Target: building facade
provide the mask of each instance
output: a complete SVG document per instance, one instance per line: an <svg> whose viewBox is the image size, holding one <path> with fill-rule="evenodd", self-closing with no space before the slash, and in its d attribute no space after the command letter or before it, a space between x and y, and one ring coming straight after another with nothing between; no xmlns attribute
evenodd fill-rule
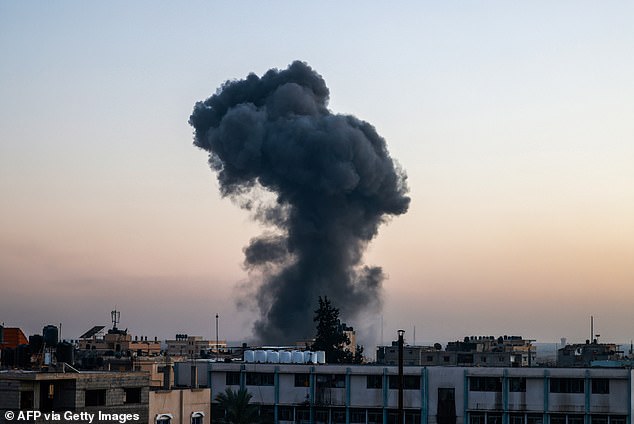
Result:
<svg viewBox="0 0 634 424"><path fill-rule="evenodd" d="M629 369L430 367L406 367L404 373L404 391L405 423L413 424L630 424L633 404L631 389L633 372ZM210 388L212 397L229 387L233 389L246 388L253 396L252 402L260 405L260 412L263 422L280 423L376 423L397 424L397 367L359 366L218 363L198 361L195 366L198 376L197 381L200 386ZM175 364L176 385L187 386L191 381L192 363ZM212 405L212 421L221 413Z"/></svg>

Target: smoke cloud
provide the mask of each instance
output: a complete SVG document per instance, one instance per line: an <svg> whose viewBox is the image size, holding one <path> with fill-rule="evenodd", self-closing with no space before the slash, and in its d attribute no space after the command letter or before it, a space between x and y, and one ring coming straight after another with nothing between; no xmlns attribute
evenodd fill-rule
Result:
<svg viewBox="0 0 634 424"><path fill-rule="evenodd" d="M209 152L209 164L217 174L221 193L252 213L253 217L270 227L272 231L252 239L245 249L245 267L259 279L254 295L261 318L254 324L254 333L260 340L269 343L286 343L314 336L313 312L319 296L328 296L347 321L364 311L373 311L380 307L382 282L385 278L381 268L362 265L362 255L369 241L377 235L378 227L391 216L406 213L410 202L405 174L390 157L384 140L370 124L349 115L333 114L327 107L330 92L323 78L305 63L296 60L285 70L271 69L261 77L251 73L246 79L226 82L209 98L196 104L189 121L195 130L194 145Z"/></svg>

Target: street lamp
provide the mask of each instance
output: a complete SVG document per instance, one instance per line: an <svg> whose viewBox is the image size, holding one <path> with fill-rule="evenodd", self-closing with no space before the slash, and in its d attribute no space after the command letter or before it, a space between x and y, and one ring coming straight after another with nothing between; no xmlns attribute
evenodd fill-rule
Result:
<svg viewBox="0 0 634 424"><path fill-rule="evenodd" d="M403 368L404 340L403 336L405 332L404 330L398 330L398 424L404 424L403 385L404 385Z"/></svg>

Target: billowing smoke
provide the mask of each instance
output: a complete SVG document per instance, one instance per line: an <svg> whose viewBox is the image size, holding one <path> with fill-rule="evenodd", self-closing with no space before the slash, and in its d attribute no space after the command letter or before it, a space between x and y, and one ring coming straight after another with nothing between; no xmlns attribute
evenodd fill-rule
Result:
<svg viewBox="0 0 634 424"><path fill-rule="evenodd" d="M271 231L251 240L245 250L245 267L259 280L254 293L261 316L254 326L255 335L267 343L285 343L314 336L313 312L319 296L328 296L346 320L351 320L361 312L380 308L381 287L384 276L381 268L364 266L361 259L368 242L376 236L378 228L389 216L406 213L409 205L405 173L393 162L387 150L385 140L377 134L373 126L350 115L333 114L327 108L329 91L322 77L305 63L297 61L284 70L270 69L262 78L250 73L244 80L226 82L207 100L196 103L189 122L195 129L195 145L209 152L209 164L217 173L222 196L231 198L242 207L251 211L255 218L271 227Z"/></svg>

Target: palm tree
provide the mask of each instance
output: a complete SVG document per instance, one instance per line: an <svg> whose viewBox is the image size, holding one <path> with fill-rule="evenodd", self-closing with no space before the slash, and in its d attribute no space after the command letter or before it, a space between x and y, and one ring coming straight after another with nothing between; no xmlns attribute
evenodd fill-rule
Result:
<svg viewBox="0 0 634 424"><path fill-rule="evenodd" d="M246 389L241 388L236 392L229 388L226 388L225 392L222 392L217 395L215 399L219 404L221 410L224 410L225 414L224 418L220 418L217 422L224 424L252 424L258 422L258 406L250 403L252 396Z"/></svg>

